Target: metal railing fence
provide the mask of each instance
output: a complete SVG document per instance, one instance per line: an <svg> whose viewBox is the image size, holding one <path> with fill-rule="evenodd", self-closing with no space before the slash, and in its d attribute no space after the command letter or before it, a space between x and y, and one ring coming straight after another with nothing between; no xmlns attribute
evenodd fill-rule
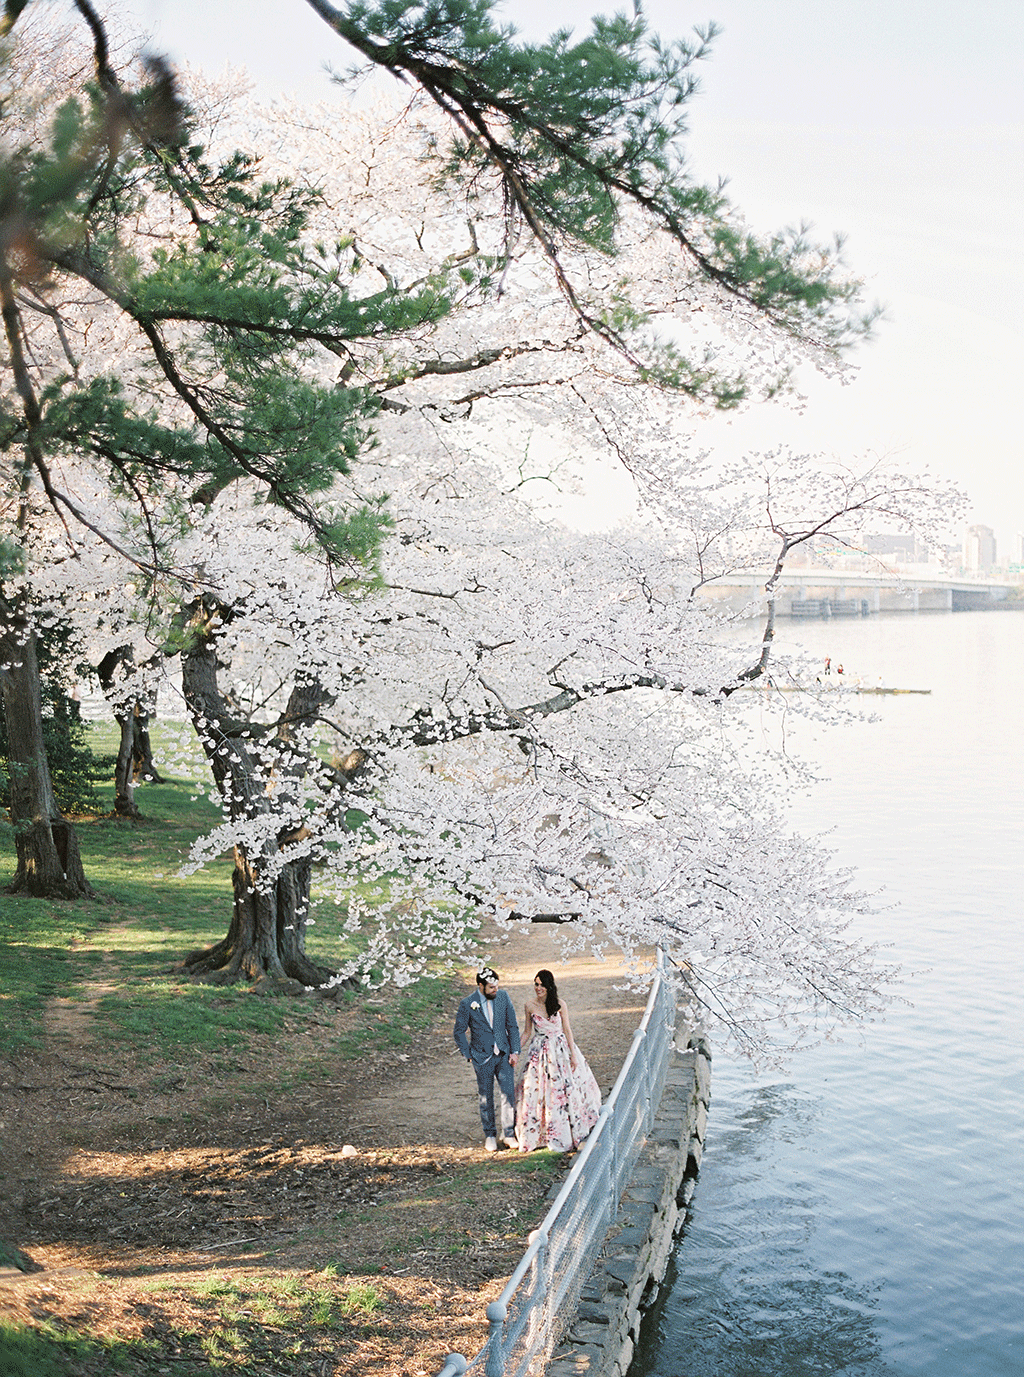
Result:
<svg viewBox="0 0 1024 1377"><path fill-rule="evenodd" d="M644 1015L618 1077L595 1126L580 1151L560 1191L499 1298L486 1308L491 1333L484 1348L471 1360L451 1353L437 1377L524 1377L543 1366L571 1320L608 1231L617 1216L618 1203L653 1121L662 1093L675 1026L676 1003L673 985L664 977L661 957Z"/></svg>

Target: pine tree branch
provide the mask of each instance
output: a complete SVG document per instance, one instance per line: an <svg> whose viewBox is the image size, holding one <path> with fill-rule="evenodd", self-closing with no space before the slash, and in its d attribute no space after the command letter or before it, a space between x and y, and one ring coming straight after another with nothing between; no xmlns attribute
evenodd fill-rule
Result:
<svg viewBox="0 0 1024 1377"><path fill-rule="evenodd" d="M128 315L147 339L154 359L168 383L206 433L220 444L242 471L268 488L278 503L314 532L322 532L323 526L314 505L283 489L272 469L259 465L244 447L238 444L200 399L198 390L187 382L178 368L173 354L149 315L139 311L130 295L120 289L112 279L79 251L50 248L48 255L50 261L88 282Z"/></svg>
<svg viewBox="0 0 1024 1377"><path fill-rule="evenodd" d="M643 186L648 167L656 166L662 188L670 187L668 164L649 163L650 151L643 143L632 151L631 175L625 175L608 159L598 159L590 149L607 138L613 123L578 119L570 137L512 89L525 76L514 70L513 57L523 52L512 46L509 33L493 31L493 42L483 50L506 58L506 89L500 89L479 77L473 65L439 43L428 58L429 42L412 31L386 43L376 40L348 13L324 0L307 0L310 6L341 38L372 63L421 88L474 148L501 174L508 196L522 215L550 263L560 290L579 319L637 367L642 366L620 332L584 307L563 264L551 230L531 188L527 156L507 144L493 128L492 119L526 133L600 187L639 207L672 237L703 276L788 335L834 350L838 341L813 337L813 321L825 319L820 308L855 299L860 284L831 282L825 272L806 277L791 268L784 284L779 261L761 263L759 272L749 267L753 240L734 244L745 270L717 261L689 230L669 196ZM693 91L693 83L680 83L681 71L704 55L716 30L702 34L699 48L686 50L678 70L670 64L659 73L642 72L649 89L634 98L652 108L656 100L672 97L680 104ZM625 113L631 96L623 91L618 108L619 118ZM571 227L556 220L557 231L572 236ZM871 321L866 317L857 324L858 332L867 329ZM736 237L712 238L720 247ZM810 319L800 319L800 308L810 313ZM635 40L643 33L634 20ZM360 19L367 22L376 17L364 12ZM714 196L708 193L709 209L713 209ZM712 222L724 230L721 219Z"/></svg>

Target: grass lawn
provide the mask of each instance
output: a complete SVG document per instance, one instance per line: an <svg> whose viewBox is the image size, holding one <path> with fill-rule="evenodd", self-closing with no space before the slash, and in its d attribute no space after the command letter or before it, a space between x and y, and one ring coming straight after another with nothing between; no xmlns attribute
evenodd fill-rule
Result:
<svg viewBox="0 0 1024 1377"><path fill-rule="evenodd" d="M72 902L5 895L0 903L0 1055L42 1046L43 1015L51 998L99 1000L106 1037L126 1039L140 1054L212 1054L230 1047L242 1034L276 1032L297 1016L289 1001L252 999L244 988L198 985L175 978L174 968L186 954L223 938L230 920L232 862L226 856L187 878L176 874L194 840L218 822L220 813L186 781L142 785L136 794L144 819L134 822L107 816L75 821L84 865L99 898ZM440 982L428 981L405 992L393 1018L376 999L366 1020L349 1022L340 1036L350 1051L358 1050L369 1036L400 1048L435 1015ZM352 947L335 906L324 904L307 931L307 949L314 960L336 967ZM0 891L13 877L16 861L11 824L4 818L0 822ZM113 728L94 728L97 755L113 749ZM365 1002L353 995L356 1010Z"/></svg>

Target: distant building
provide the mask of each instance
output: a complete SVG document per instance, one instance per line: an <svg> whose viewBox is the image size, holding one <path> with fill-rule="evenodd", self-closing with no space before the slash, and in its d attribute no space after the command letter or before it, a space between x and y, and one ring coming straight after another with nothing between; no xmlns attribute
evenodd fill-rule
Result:
<svg viewBox="0 0 1024 1377"><path fill-rule="evenodd" d="M929 563L933 555L929 547L920 541L911 533L870 535L865 537L863 549L886 563L909 564Z"/></svg>
<svg viewBox="0 0 1024 1377"><path fill-rule="evenodd" d="M996 565L996 543L993 529L976 523L967 529L963 549L963 566L966 572L984 573L992 571Z"/></svg>

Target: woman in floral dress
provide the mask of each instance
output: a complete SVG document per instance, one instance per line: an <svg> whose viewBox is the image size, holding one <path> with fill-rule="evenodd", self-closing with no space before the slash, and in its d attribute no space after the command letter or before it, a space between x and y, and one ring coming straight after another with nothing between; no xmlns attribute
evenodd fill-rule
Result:
<svg viewBox="0 0 1024 1377"><path fill-rule="evenodd" d="M549 970L539 970L534 981L534 998L525 1004L524 1055L516 1097L517 1136L520 1151L548 1148L559 1153L578 1149L598 1120L601 1104L601 1091L583 1055L575 1045L566 1004L559 996L553 975Z"/></svg>

